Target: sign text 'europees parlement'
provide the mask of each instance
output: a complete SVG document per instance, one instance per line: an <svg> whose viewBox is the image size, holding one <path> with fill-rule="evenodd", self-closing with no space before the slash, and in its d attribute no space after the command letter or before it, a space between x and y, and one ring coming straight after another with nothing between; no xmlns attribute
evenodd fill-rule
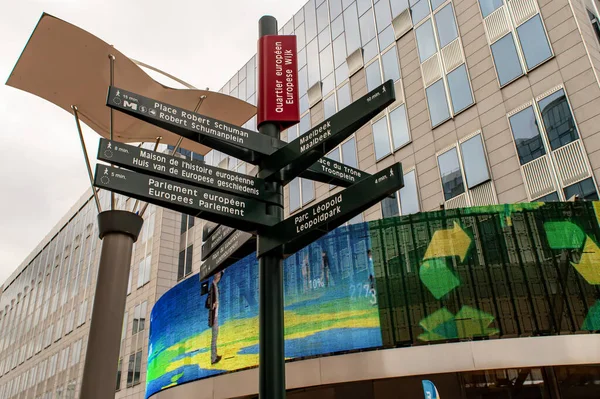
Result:
<svg viewBox="0 0 600 399"><path fill-rule="evenodd" d="M299 102L297 68L297 57L296 36L290 35L268 35L260 38L258 44L258 82L259 86L258 95L258 107L257 122L259 126L265 122L271 122L279 124L282 130L299 122Z"/></svg>
<svg viewBox="0 0 600 399"><path fill-rule="evenodd" d="M160 178L103 165L97 165L94 182L95 186L184 213L214 222L220 223L246 231L254 231L260 227L265 227L273 224L272 220L266 213L265 203L201 188Z"/></svg>
<svg viewBox="0 0 600 399"><path fill-rule="evenodd" d="M185 159L101 138L97 158L114 165L155 176L164 177L220 191L228 192L246 197L264 200L269 197L264 188L264 181L250 176L220 168L210 166L203 162L191 159Z"/></svg>

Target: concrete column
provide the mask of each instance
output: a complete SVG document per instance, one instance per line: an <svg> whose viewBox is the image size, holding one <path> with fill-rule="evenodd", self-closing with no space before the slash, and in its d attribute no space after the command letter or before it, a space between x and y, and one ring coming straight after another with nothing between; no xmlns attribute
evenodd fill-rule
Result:
<svg viewBox="0 0 600 399"><path fill-rule="evenodd" d="M128 279L132 255L133 243L137 240L143 224L143 218L129 211L111 210L102 212L98 215L99 237L103 240L89 336L86 354L80 398L85 399L106 399L115 397L116 378L120 348L121 331L126 301Z"/></svg>

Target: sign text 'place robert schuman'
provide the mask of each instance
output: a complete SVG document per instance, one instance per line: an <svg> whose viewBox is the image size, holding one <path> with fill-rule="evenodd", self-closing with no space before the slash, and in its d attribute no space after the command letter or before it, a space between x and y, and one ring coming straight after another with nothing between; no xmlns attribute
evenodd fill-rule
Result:
<svg viewBox="0 0 600 399"><path fill-rule="evenodd" d="M107 189L114 192L204 219L223 224L245 231L255 231L260 227L273 225L272 218L266 214L265 203L250 199L226 194L160 178L103 165L97 165L94 182L95 187Z"/></svg>
<svg viewBox="0 0 600 399"><path fill-rule="evenodd" d="M297 123L300 119L299 110L299 96L298 92L296 36L290 35L268 35L260 38L258 42L258 56L260 66L258 80L259 87L257 91L258 99L257 125L267 122L277 123L282 130Z"/></svg>

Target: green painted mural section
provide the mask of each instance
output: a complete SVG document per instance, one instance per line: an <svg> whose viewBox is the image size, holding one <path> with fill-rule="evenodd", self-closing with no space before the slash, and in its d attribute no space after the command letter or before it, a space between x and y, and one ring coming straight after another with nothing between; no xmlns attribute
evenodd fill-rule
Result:
<svg viewBox="0 0 600 399"><path fill-rule="evenodd" d="M599 203L585 202L534 203L467 208L425 213L370 222L383 341L386 346L410 345L440 341L558 334L600 330L600 246Z"/></svg>

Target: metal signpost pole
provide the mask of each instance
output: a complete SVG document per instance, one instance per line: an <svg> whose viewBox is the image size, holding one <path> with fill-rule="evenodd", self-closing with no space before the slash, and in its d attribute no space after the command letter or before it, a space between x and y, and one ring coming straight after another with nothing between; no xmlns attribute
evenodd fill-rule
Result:
<svg viewBox="0 0 600 399"><path fill-rule="evenodd" d="M89 335L80 396L83 399L104 399L114 397L119 354L120 350L120 341L127 290L128 277L130 268L133 244L137 240L143 224L143 219L134 213L117 210L101 212L98 216L99 237L103 240Z"/></svg>
<svg viewBox="0 0 600 399"><path fill-rule="evenodd" d="M281 251L275 251L259 258L259 399L284 399L286 394L285 382L284 331L283 291L283 257ZM278 222L283 221L283 188L280 182L271 182L271 189L276 195L276 204L267 205L267 213L275 217ZM277 20L271 16L263 16L259 21L259 37L270 35L277 35ZM280 139L280 127L274 123L265 123L260 125L259 132L275 139ZM267 96L268 92L261 95Z"/></svg>

